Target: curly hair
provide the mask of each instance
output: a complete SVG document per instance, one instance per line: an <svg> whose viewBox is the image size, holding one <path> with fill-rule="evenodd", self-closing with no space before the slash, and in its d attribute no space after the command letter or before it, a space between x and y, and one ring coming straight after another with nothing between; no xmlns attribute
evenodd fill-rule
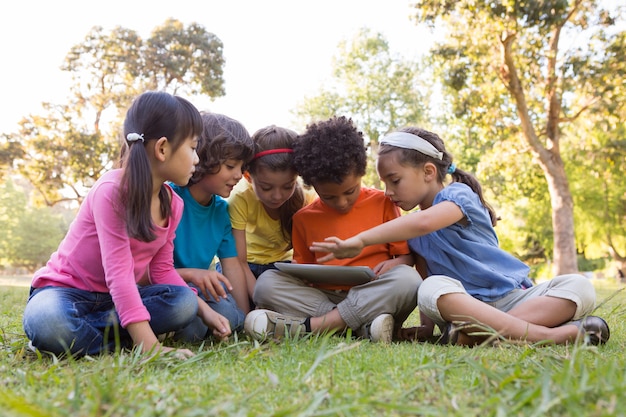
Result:
<svg viewBox="0 0 626 417"><path fill-rule="evenodd" d="M330 119L309 124L294 146L294 166L306 185L331 182L339 184L349 175L354 174L358 176L366 175L367 156L363 133L359 131L352 121L344 116L334 116Z"/></svg>
<svg viewBox="0 0 626 417"><path fill-rule="evenodd" d="M216 174L220 169L222 164L227 160L232 159L244 161L244 170L246 165L252 159L254 151L254 144L250 135L246 129L240 122L222 114L207 112L201 112L203 126L203 130L200 136L197 151L199 158L199 162L196 166L195 171L189 183L189 186L200 181L205 175Z"/></svg>

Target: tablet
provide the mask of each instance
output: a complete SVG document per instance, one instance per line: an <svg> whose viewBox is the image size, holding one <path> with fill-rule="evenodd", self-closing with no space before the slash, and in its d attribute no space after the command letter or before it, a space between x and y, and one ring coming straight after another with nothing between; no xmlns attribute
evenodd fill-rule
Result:
<svg viewBox="0 0 626 417"><path fill-rule="evenodd" d="M313 284L322 284L349 285L351 286L363 284L377 278L371 268L364 266L341 266L314 264L301 264L278 262L273 264L280 270L294 276L307 281Z"/></svg>

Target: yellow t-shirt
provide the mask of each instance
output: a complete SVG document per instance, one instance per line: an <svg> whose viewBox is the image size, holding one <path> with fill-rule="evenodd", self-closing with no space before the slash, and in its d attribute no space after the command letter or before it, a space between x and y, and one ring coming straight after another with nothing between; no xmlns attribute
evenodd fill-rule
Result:
<svg viewBox="0 0 626 417"><path fill-rule="evenodd" d="M255 194L251 184L243 178L237 185L228 200L230 217L233 229L246 231L247 262L263 265L281 261L291 260L293 255L290 242L284 236L281 230L280 221L271 218ZM306 204L312 202L316 196L312 190L304 189Z"/></svg>

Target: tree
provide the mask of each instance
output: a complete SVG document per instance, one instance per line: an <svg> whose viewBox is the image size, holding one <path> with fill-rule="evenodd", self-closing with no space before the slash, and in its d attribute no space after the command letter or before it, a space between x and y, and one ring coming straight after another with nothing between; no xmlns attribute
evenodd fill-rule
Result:
<svg viewBox="0 0 626 417"><path fill-rule="evenodd" d="M162 26L156 28L148 39L142 39L134 30L118 27L108 32L97 26L88 33L83 42L71 48L61 69L72 74L71 95L67 104L44 103L45 115L30 115L21 120L19 132L0 138L0 156L12 158L10 165L14 167L34 185L45 204L51 206L66 200L82 201L90 186L105 171L113 166L119 155L119 128L123 114L133 98L142 90L155 89L190 95L201 93L213 98L224 95L222 43L216 36L195 23L185 27L178 21L169 18ZM20 144L22 149L16 150L14 144Z"/></svg>
<svg viewBox="0 0 626 417"><path fill-rule="evenodd" d="M397 55L393 54L386 39L380 33L373 33L367 29L361 29L351 41L342 41L339 45L340 52L333 62L333 86L329 89L322 89L317 96L306 98L295 112L301 120L326 119L333 115L344 115L352 118L368 139L372 155L376 155L379 137L394 128L418 124L425 120L427 111L422 104L427 89L420 82L418 65ZM371 175L370 182L378 183L377 176Z"/></svg>
<svg viewBox="0 0 626 417"><path fill-rule="evenodd" d="M168 19L165 24L155 29L150 38L146 42L142 69L148 81L145 87L157 90L167 90L175 94L186 94L193 95L201 93L213 98L225 95L223 76L224 59L223 54L223 45L220 39L213 34L208 32L200 25L192 23L186 29L182 23L174 19Z"/></svg>
<svg viewBox="0 0 626 417"><path fill-rule="evenodd" d="M73 111L68 106L43 104L48 113L47 117L29 116L20 121L20 131L15 135L22 138L24 155L15 162L18 172L32 184L45 205L52 206L60 202L75 201L81 202L88 189L102 173L111 167L115 140L105 140L99 132L95 132L82 124Z"/></svg>
<svg viewBox="0 0 626 417"><path fill-rule="evenodd" d="M597 258L609 256L614 260L617 268L626 274L626 176L624 176L624 162L626 158L626 103L612 102L611 112L592 113L587 117L576 122L567 129L567 136L576 138L576 143L565 148L566 156L571 162L568 166L568 173L573 179L575 205L576 236L579 249L586 257ZM585 135L575 135L582 131Z"/></svg>
<svg viewBox="0 0 626 417"><path fill-rule="evenodd" d="M506 141L532 155L533 162L542 169L550 196L554 247L553 252L555 274L577 271L573 199L561 149L561 137L564 125L591 111L599 111L606 102L602 97L609 96L616 100L625 100L617 95L612 82L606 82L611 76L624 80L624 50L619 50L614 54L605 54L604 50L618 41L609 31L617 21L594 1L572 0L542 0L485 2L469 0L450 1L420 0L415 3L415 21L446 29L447 39L432 49L433 59L443 80L448 99L452 101L456 116L464 118L468 126L480 126L470 133L471 137L487 145L489 141ZM584 40L584 46L577 47L568 41L576 36Z"/></svg>
<svg viewBox="0 0 626 417"><path fill-rule="evenodd" d="M0 184L0 218L3 226L0 230L0 266L5 267L10 266L20 268L24 268L31 271L43 265L49 258L51 253L57 248L67 229L68 222L60 212L56 212L49 207L34 207L28 203L27 192L14 182L12 178L5 178L4 183Z"/></svg>
<svg viewBox="0 0 626 417"><path fill-rule="evenodd" d="M8 172L12 166L14 161L23 157L24 151L21 142L17 141L17 138L11 136L6 134L0 134L0 180L4 180L4 174Z"/></svg>

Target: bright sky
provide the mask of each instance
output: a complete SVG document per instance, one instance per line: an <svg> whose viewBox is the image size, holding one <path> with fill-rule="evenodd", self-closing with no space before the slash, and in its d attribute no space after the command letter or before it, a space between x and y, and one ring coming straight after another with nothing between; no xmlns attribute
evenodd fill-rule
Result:
<svg viewBox="0 0 626 417"><path fill-rule="evenodd" d="M224 70L226 96L214 102L191 99L199 108L226 114L242 122L250 132L270 124L275 124L296 129L294 116L290 113L305 96L315 94L331 74L332 57L337 54L339 41L351 38L362 26L385 34L392 50L412 59L422 54L430 36L426 30L417 28L409 17L412 12L409 0L180 0L111 0L98 2L81 0L4 1L0 9L0 91L3 97L0 101L0 133L16 132L18 120L29 114L41 114L41 102L65 103L68 96L69 77L59 69L72 45L81 44L92 27L98 25L107 30L120 26L138 31L144 38L170 16L186 24L197 22L222 40L226 62Z"/></svg>

